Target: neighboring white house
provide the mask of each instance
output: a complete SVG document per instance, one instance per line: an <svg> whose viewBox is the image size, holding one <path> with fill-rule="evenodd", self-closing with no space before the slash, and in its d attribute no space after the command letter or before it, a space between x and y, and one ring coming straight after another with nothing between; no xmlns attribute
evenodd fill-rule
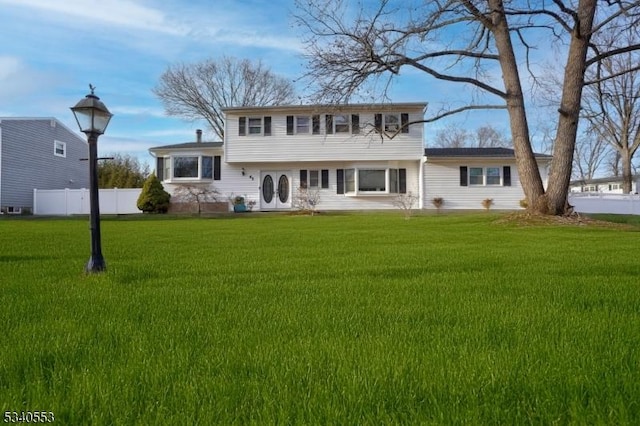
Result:
<svg viewBox="0 0 640 426"><path fill-rule="evenodd" d="M156 173L170 193L179 185L211 185L224 196L239 195L256 202L255 210L288 210L294 208L293 201L300 186L319 193L318 210L334 210L392 209L399 194L414 194L419 198L415 208L433 208L429 199L441 196L445 201L444 208L478 209L483 198L494 198L494 208L518 209L520 200L524 197L517 173L513 151L508 149L482 149L442 150L424 148L423 119L426 103L400 103L395 104L327 106L311 105L225 108L225 142L203 142L199 130L195 141L151 148L149 153L156 158ZM547 168L550 157L538 155L539 167L546 184Z"/></svg>
<svg viewBox="0 0 640 426"><path fill-rule="evenodd" d="M574 193L589 192L607 193L616 194L623 194L623 185L622 176L613 176L611 177L597 178L593 179L572 181L570 184L570 192ZM631 194L637 194L640 185L640 176L637 175L632 177L632 183Z"/></svg>
<svg viewBox="0 0 640 426"><path fill-rule="evenodd" d="M5 213L18 213L31 210L33 206L33 197L34 189L59 189L64 188L75 189L86 188L89 184L89 173L87 163L79 160L88 156L88 145L86 140L80 137L55 118L28 118L0 117L0 209Z"/></svg>

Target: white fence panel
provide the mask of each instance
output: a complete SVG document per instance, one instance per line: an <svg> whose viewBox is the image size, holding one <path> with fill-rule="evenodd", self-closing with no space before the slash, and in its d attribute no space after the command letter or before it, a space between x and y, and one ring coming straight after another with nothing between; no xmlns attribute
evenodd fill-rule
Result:
<svg viewBox="0 0 640 426"><path fill-rule="evenodd" d="M596 193L571 193L569 196L569 204L573 206L575 211L579 213L602 213L617 214L640 215L640 195L634 194L618 194Z"/></svg>
<svg viewBox="0 0 640 426"><path fill-rule="evenodd" d="M40 190L34 189L33 215L65 215L86 214L90 214L90 198L89 189ZM142 213L137 207L137 200L141 192L141 188L123 189L113 188L115 189L99 189L99 205L101 214L137 214Z"/></svg>

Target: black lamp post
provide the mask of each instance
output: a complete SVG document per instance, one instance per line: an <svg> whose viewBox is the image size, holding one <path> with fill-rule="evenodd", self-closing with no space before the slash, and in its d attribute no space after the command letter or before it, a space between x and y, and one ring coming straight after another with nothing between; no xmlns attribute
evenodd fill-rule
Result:
<svg viewBox="0 0 640 426"><path fill-rule="evenodd" d="M100 272L106 270L106 264L103 257L101 249L100 223L98 181L97 166L97 142L99 135L104 134L106 128L112 116L106 107L94 93L95 87L89 84L91 93L81 100L71 109L81 131L87 135L89 150L90 202L91 256L85 268L85 272L90 273Z"/></svg>

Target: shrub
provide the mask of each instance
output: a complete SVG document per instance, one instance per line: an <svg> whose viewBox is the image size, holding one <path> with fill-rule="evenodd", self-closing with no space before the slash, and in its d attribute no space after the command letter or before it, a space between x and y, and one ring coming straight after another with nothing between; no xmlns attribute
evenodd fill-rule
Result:
<svg viewBox="0 0 640 426"><path fill-rule="evenodd" d="M140 195L137 201L137 207L142 211L146 213L166 213L169 207L170 199L171 195L165 191L161 183L155 175L156 174L151 174L146 180Z"/></svg>
<svg viewBox="0 0 640 426"><path fill-rule="evenodd" d="M317 210L317 207L320 202L320 193L318 190L310 189L301 185L297 190L297 191L293 198L293 205L297 210L301 212L311 214L309 215L314 216Z"/></svg>
<svg viewBox="0 0 640 426"><path fill-rule="evenodd" d="M489 210L493 204L493 199L488 198L483 200L482 199L481 205L487 210Z"/></svg>
<svg viewBox="0 0 640 426"><path fill-rule="evenodd" d="M436 197L431 200L431 201L434 206L437 210L439 213L439 211L442 207L444 204L444 199L441 197Z"/></svg>
<svg viewBox="0 0 640 426"><path fill-rule="evenodd" d="M414 206L418 201L418 196L411 193L413 192L409 192L405 194L399 194L394 198L393 203L394 206L400 209L404 212L404 216L407 221L412 215Z"/></svg>

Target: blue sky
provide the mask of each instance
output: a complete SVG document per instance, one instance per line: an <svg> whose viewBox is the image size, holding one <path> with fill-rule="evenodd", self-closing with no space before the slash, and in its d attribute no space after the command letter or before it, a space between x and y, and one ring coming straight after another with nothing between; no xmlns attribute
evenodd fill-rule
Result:
<svg viewBox="0 0 640 426"><path fill-rule="evenodd" d="M114 115L107 131L98 141L101 155L118 152L132 154L149 162L148 148L159 145L192 141L196 127L206 129L204 125L166 116L161 104L152 91L162 73L169 65L181 62L189 63L225 55L260 60L281 76L294 80L304 71L303 48L299 34L292 22L294 0L0 0L0 116L37 117L55 117L73 129L77 129L70 107L87 94L89 82L96 87L96 93ZM460 86L452 87L428 78L416 71L407 71L392 89L393 101L398 102L426 101L433 108L460 95ZM452 121L473 129L488 122L508 134L504 113L492 112L490 116L480 114L456 116ZM431 134L446 123L430 126Z"/></svg>

